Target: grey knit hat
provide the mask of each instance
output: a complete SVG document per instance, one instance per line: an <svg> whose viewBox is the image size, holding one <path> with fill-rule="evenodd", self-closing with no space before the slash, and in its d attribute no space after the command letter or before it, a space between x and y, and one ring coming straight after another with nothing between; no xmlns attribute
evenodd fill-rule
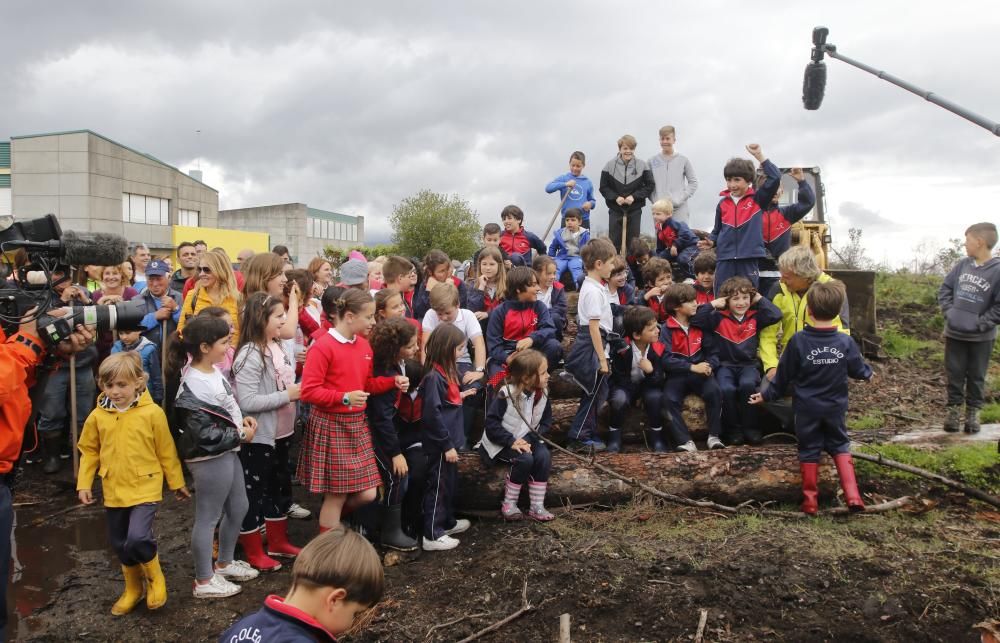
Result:
<svg viewBox="0 0 1000 643"><path fill-rule="evenodd" d="M348 286L355 286L367 282L368 278L368 267L366 262L352 258L340 266L340 281Z"/></svg>

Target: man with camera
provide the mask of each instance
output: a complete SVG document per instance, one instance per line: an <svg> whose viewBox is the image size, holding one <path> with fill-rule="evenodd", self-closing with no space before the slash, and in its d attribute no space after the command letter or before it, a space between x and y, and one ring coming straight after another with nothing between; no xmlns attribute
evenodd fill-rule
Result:
<svg viewBox="0 0 1000 643"><path fill-rule="evenodd" d="M19 456L26 426L31 412L31 399L28 391L34 384L35 368L42 363L48 352L69 356L93 346L96 334L81 325L65 340L54 346L46 346L39 337L36 321L36 309L26 314L17 332L9 338L0 328L0 605L6 605L6 594L14 513L10 486L14 464ZM7 618L5 610L0 610L0 641L6 640L5 631ZM60 317L66 313L65 309L48 311L51 316Z"/></svg>

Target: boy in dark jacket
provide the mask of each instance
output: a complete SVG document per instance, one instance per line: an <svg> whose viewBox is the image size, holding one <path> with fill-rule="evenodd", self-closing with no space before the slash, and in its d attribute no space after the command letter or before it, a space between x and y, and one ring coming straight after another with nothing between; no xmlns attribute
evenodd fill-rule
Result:
<svg viewBox="0 0 1000 643"><path fill-rule="evenodd" d="M815 206L815 193L805 178L803 169L794 167L788 174L797 182L797 202L784 206L778 205L784 190L780 185L770 204L764 210L763 231L766 254L758 263L760 284L758 290L763 293L769 293L780 277L777 260L791 245L791 226L806 216ZM766 180L766 176L759 173L755 183L762 185Z"/></svg>
<svg viewBox="0 0 1000 643"><path fill-rule="evenodd" d="M556 280L556 264L552 258L546 255L539 255L533 260L532 267L537 277L539 289L537 300L547 306L556 332L556 338L561 344L567 325L567 319L568 304L565 289L562 283Z"/></svg>
<svg viewBox="0 0 1000 643"><path fill-rule="evenodd" d="M662 401L664 377L663 363L666 353L666 347L657 340L659 333L659 324L652 310L642 306L632 306L625 309L623 326L625 337L625 346L617 350L611 357L611 370L609 400L611 409L609 434L607 445L608 452L616 453L621 450L622 431L614 425L621 426L628 409L636 399L642 399L648 420L647 438L652 451L659 453L666 451L662 436Z"/></svg>
<svg viewBox="0 0 1000 643"><path fill-rule="evenodd" d="M543 241L536 235L526 230L523 226L524 213L517 205L508 205L501 211L501 219L504 230L501 234L499 248L508 254L513 265L518 266L531 266L531 252L534 251L540 254L545 254L547 249Z"/></svg>
<svg viewBox="0 0 1000 643"><path fill-rule="evenodd" d="M613 320L613 331L621 336L623 329L623 317L625 308L635 303L636 293L635 288L632 284L628 283L629 269L625 259L618 255L616 255L609 260L612 265L611 274L607 281L606 288L610 295Z"/></svg>
<svg viewBox="0 0 1000 643"><path fill-rule="evenodd" d="M490 313L486 336L486 343L489 360L488 369L490 385L497 385L498 374L506 371L506 367L517 352L531 348L542 352L547 358L550 371L554 369L562 357L562 348L556 337L556 329L547 307L536 299L539 288L536 275L529 267L517 266L508 274L506 300Z"/></svg>
<svg viewBox="0 0 1000 643"><path fill-rule="evenodd" d="M965 232L965 248L968 256L957 264L948 275L939 289L938 300L945 317L945 364L947 375L947 414L944 426L945 431L958 432L963 401L966 410L964 431L974 434L980 430L979 414L984 402L984 383L997 333L996 327L1000 320L1000 259L990 255L998 240L997 228L993 223L985 222L971 225Z"/></svg>
<svg viewBox="0 0 1000 643"><path fill-rule="evenodd" d="M650 249L645 240L640 237L632 241L629 245L626 261L628 265L631 281L637 289L642 290L646 285L641 272L643 267L651 257Z"/></svg>
<svg viewBox="0 0 1000 643"><path fill-rule="evenodd" d="M758 426L757 409L749 405L748 399L759 387L761 378L757 353L759 344L758 335L762 328L781 321L781 310L755 290L749 280L743 277L731 277L720 289L719 298L700 306L691 323L709 333L714 333L713 343L719 363L715 376L722 394L723 419L729 430L724 440L727 445L759 444L762 438Z"/></svg>
<svg viewBox="0 0 1000 643"><path fill-rule="evenodd" d="M664 303L670 315L661 330L660 341L665 345L667 353L664 361L667 381L664 392L666 399L667 411L672 422L671 434L676 450L692 452L697 450L682 415L684 399L690 393L703 398L709 433L707 445L709 449L725 448L720 438L721 430L721 393L713 374L718 367L718 362L710 347L710 338L706 338L700 328L691 326L690 320L697 311L696 294L693 286L686 284L674 284L667 290Z"/></svg>
<svg viewBox="0 0 1000 643"><path fill-rule="evenodd" d="M762 186L751 187L755 177L755 168L750 160L734 158L729 160L724 168L727 189L719 193L722 198L717 206L714 228L708 238L698 242L699 249L716 248L717 263L716 272L716 283L722 284L731 276L745 276L758 288L758 261L766 255L763 234L763 207L770 203L780 184L780 170L763 155L760 144L749 144L747 149L761 165L763 172L767 178Z"/></svg>
<svg viewBox="0 0 1000 643"><path fill-rule="evenodd" d="M715 283L716 257L714 252L710 251L701 251L693 260L692 265L695 277L695 281L694 285L697 295L697 301L698 305L709 303L715 299Z"/></svg>
<svg viewBox="0 0 1000 643"><path fill-rule="evenodd" d="M646 290L639 293L636 297L637 302L643 304L653 311L659 324L665 322L669 314L664 305L664 298L668 288L673 284L673 272L670 264L666 259L659 257L653 257L643 267L642 271L643 281L650 287Z"/></svg>
<svg viewBox="0 0 1000 643"><path fill-rule="evenodd" d="M625 249L631 240L639 237L642 208L646 201L655 189L655 185L652 172L647 163L635 157L636 139L627 133L618 140L618 154L606 164L601 173L599 190L609 209L609 237L617 252L623 255Z"/></svg>
<svg viewBox="0 0 1000 643"><path fill-rule="evenodd" d="M864 505L857 486L846 425L849 379L870 380L873 375L871 367L865 362L857 345L851 337L839 332L833 321L840 312L846 293L842 282L832 281L813 283L807 294L807 308L815 326L807 326L792 336L781 356L775 377L762 393L754 393L750 398L750 404L779 399L794 383L793 404L804 499L800 509L811 516L818 511L818 463L824 449L833 458L839 475L846 503L851 511L864 511Z"/></svg>
<svg viewBox="0 0 1000 643"><path fill-rule="evenodd" d="M380 600L384 591L384 575L380 557L371 544L355 531L339 528L321 533L303 548L293 566L291 587L284 598L274 595L268 595L262 609L241 619L220 635L219 642L246 641L301 643L336 642L336 636L349 630L353 625L357 616L369 609Z"/></svg>
<svg viewBox="0 0 1000 643"><path fill-rule="evenodd" d="M668 261L675 267L678 281L694 275L691 263L698 252L698 238L691 230L687 224L673 218L673 206L669 200L661 200L653 203L652 210L656 235L656 255Z"/></svg>

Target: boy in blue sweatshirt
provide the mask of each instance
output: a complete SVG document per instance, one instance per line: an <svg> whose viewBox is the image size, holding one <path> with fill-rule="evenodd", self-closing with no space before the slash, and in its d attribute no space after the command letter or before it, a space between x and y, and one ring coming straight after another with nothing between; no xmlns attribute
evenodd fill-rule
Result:
<svg viewBox="0 0 1000 643"><path fill-rule="evenodd" d="M579 209L582 216L581 226L589 230L590 226L590 213L596 204L591 180L582 174L585 164L585 154L580 151L574 151L571 155L569 162L569 171L557 177L548 184L545 189L547 193L559 191L561 198L564 199L562 206L562 219L561 226L566 227L565 218L568 211L573 208Z"/></svg>
<svg viewBox="0 0 1000 643"><path fill-rule="evenodd" d="M864 505L857 486L846 423L849 378L869 381L874 376L871 367L865 362L857 345L851 337L839 331L833 320L838 316L846 295L843 283L836 280L813 283L806 295L807 311L815 324L793 334L781 356L774 379L761 393L754 393L749 400L752 405L779 399L794 384L793 401L803 494L801 511L812 516L818 512L818 468L821 455L824 450L834 459L848 508L851 512L864 511Z"/></svg>
<svg viewBox="0 0 1000 643"><path fill-rule="evenodd" d="M727 189L720 193L721 199L717 206L714 229L708 238L698 242L699 250L716 248L716 283L722 284L731 276L746 276L757 289L759 272L758 261L766 255L763 232L763 208L770 203L780 184L780 170L763 155L760 144L748 144L747 149L760 164L766 179L761 186L751 187L756 174L752 161L737 158L729 159L724 168Z"/></svg>
<svg viewBox="0 0 1000 643"><path fill-rule="evenodd" d="M700 304L691 324L713 334L713 343L720 363L715 376L722 394L723 420L728 429L723 435L726 445L760 444L762 437L758 427L757 409L749 405L748 399L759 387L761 378L758 359L759 331L765 327L781 321L782 313L774 304L755 290L749 280L744 277L733 277L720 287L719 297L706 304Z"/></svg>
<svg viewBox="0 0 1000 643"><path fill-rule="evenodd" d="M585 275L580 250L590 239L589 230L581 228L582 220L582 214L579 209L571 208L564 213L564 226L555 231L553 238L548 250L548 255L556 260L556 280L560 281L567 270L571 273L575 285L578 289Z"/></svg>
<svg viewBox="0 0 1000 643"><path fill-rule="evenodd" d="M980 429L979 413L984 403L984 390L985 378L1000 321L1000 259L990 256L999 238L995 223L984 222L972 225L965 231L965 248L968 256L957 264L947 276L939 289L938 300L945 317L945 364L947 375L947 412L943 430L950 432L958 432L963 401L965 405L965 433L977 433Z"/></svg>

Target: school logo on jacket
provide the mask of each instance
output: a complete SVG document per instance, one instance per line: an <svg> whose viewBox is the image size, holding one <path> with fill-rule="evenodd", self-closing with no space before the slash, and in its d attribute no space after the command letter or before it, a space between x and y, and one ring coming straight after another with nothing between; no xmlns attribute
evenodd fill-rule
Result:
<svg viewBox="0 0 1000 643"><path fill-rule="evenodd" d="M754 218L755 215L760 211L760 207L752 197L754 192L751 188L745 194L738 203L734 203L728 191L723 191L720 195L726 197L720 205L721 211L721 224L731 227L737 228L741 227Z"/></svg>
<svg viewBox="0 0 1000 643"><path fill-rule="evenodd" d="M757 333L757 321L755 317L748 312L741 323L735 319L725 315L716 329L716 334L727 341L736 344L741 344L756 337Z"/></svg>
<svg viewBox="0 0 1000 643"><path fill-rule="evenodd" d="M787 219L776 209L764 212L763 231L765 243L769 243L782 236L790 230L790 225Z"/></svg>

